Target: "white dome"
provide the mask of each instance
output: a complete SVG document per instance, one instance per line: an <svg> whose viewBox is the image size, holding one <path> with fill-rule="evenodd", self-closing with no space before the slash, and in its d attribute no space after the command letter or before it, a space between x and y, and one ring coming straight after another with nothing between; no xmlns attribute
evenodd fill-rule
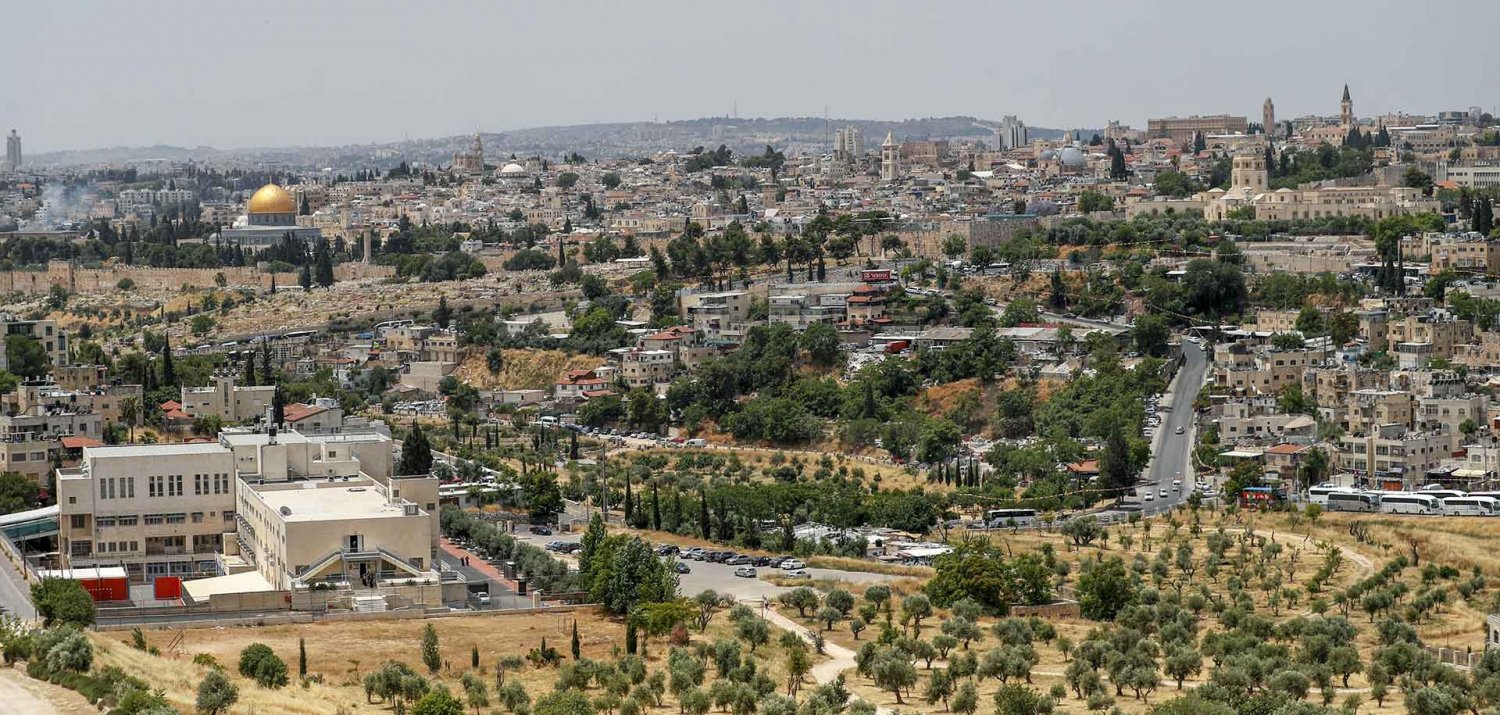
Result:
<svg viewBox="0 0 1500 715"><path fill-rule="evenodd" d="M1085 160L1085 156L1079 148L1070 146L1063 149L1060 155L1062 164L1070 166L1080 166L1084 164Z"/></svg>
<svg viewBox="0 0 1500 715"><path fill-rule="evenodd" d="M525 168L516 163L512 162L507 164L501 168L499 173L502 175L520 175L525 173Z"/></svg>
<svg viewBox="0 0 1500 715"><path fill-rule="evenodd" d="M1052 149L1046 149L1040 153L1039 160L1048 161L1055 159L1057 155L1056 151Z"/></svg>

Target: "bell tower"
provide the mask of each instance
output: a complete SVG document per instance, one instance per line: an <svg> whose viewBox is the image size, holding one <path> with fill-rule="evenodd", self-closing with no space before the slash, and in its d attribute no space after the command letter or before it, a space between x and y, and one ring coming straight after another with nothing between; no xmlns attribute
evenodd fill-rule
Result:
<svg viewBox="0 0 1500 715"><path fill-rule="evenodd" d="M1340 103L1341 111L1341 126L1347 129L1353 126L1355 121L1352 106L1352 100L1347 82L1344 86L1342 98Z"/></svg>

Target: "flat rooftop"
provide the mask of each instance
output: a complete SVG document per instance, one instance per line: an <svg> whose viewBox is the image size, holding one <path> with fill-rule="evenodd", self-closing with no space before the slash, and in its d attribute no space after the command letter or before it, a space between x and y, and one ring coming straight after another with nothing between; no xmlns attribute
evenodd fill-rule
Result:
<svg viewBox="0 0 1500 715"><path fill-rule="evenodd" d="M282 513L282 517L287 523L326 520L361 519L403 517L406 513L402 504L391 504L381 491L367 481L347 483L335 482L306 481L291 483L299 486L287 487L283 485L251 485L258 495L273 509Z"/></svg>
<svg viewBox="0 0 1500 715"><path fill-rule="evenodd" d="M227 450L217 442L201 442L199 443L183 443L94 447L85 448L84 457L106 458L220 454Z"/></svg>

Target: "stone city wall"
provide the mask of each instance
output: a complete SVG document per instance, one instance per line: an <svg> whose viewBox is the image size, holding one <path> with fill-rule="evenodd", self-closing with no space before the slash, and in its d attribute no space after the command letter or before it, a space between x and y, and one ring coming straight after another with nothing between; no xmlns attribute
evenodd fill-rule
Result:
<svg viewBox="0 0 1500 715"><path fill-rule="evenodd" d="M123 280L128 278L140 289L178 289L184 286L206 289L216 287L216 276L223 274L227 286L252 286L268 290L273 280L280 287L297 286L299 278L297 273L274 273L261 271L254 267L194 268L157 268L137 266L116 266L96 269L79 267L73 261L50 261L45 271L0 271L0 293L44 294L54 286L61 286L76 292L94 292L112 290ZM357 263L346 263L335 266L335 279L341 281L371 278L387 278L395 275L394 267Z"/></svg>

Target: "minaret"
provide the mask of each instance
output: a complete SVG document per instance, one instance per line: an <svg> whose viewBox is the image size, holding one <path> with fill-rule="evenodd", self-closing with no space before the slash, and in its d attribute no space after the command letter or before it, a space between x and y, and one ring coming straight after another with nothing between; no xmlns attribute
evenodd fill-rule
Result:
<svg viewBox="0 0 1500 715"><path fill-rule="evenodd" d="M881 148L881 178L885 181L896 181L900 179L899 153L900 149L893 136L893 132L889 132Z"/></svg>
<svg viewBox="0 0 1500 715"><path fill-rule="evenodd" d="M366 230L363 237L362 254L362 262L367 265L372 264L372 244L373 230Z"/></svg>
<svg viewBox="0 0 1500 715"><path fill-rule="evenodd" d="M1275 132L1275 120L1274 105L1271 98L1267 97L1263 105L1263 130L1268 140L1274 138Z"/></svg>
<svg viewBox="0 0 1500 715"><path fill-rule="evenodd" d="M1342 98L1340 103L1341 111L1341 126L1347 129L1354 125L1355 120L1352 107L1352 101L1347 82L1344 86Z"/></svg>

